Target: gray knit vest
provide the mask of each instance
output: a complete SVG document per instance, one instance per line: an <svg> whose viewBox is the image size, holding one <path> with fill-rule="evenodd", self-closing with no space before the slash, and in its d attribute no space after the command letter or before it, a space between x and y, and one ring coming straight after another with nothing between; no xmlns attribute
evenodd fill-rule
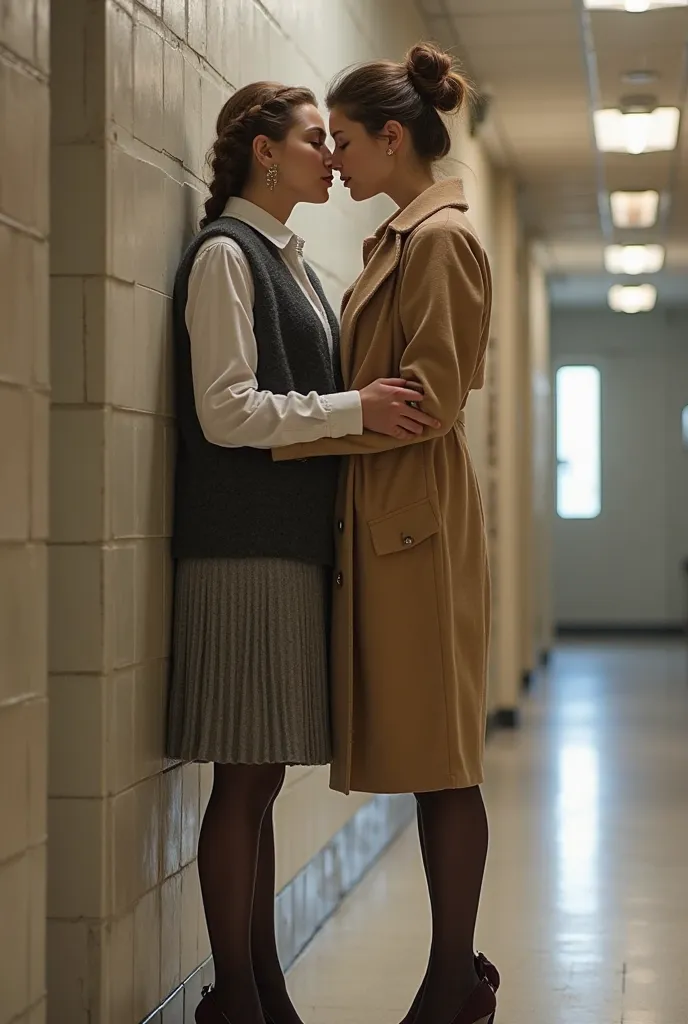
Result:
<svg viewBox="0 0 688 1024"><path fill-rule="evenodd" d="M175 510L172 549L173 557L280 557L331 566L333 558L334 512L339 459L321 456L304 461L273 462L270 451L248 448L225 448L206 441L195 407L189 335L185 319L189 277L198 248L210 237L225 235L237 241L248 260L254 281L254 330L258 348L257 389L285 395L289 392L327 394L343 390L339 362L339 326L316 276L308 266L307 273L325 308L335 343L331 356L322 322L281 258L280 251L261 234L235 218L223 217L209 224L192 240L181 260L176 277L173 298L176 408L178 425L175 486Z"/></svg>

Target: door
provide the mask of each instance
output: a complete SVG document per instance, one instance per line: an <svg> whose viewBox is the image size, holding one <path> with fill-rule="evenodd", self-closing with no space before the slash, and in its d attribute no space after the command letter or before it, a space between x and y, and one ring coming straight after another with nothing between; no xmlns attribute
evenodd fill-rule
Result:
<svg viewBox="0 0 688 1024"><path fill-rule="evenodd" d="M578 467L578 487L566 486L576 474L566 460L565 434L590 435L590 396L581 385L578 406L569 386L568 405L562 420L562 397L566 400L567 360L559 358L556 367L558 468L557 514L554 531L555 612L558 624L572 626L661 626L680 623L684 614L680 561L688 555L688 453L681 443L681 411L688 402L688 356L649 354L615 354L584 362L599 371L598 503L591 498L590 476L595 450L573 446L574 454L584 465Z"/></svg>

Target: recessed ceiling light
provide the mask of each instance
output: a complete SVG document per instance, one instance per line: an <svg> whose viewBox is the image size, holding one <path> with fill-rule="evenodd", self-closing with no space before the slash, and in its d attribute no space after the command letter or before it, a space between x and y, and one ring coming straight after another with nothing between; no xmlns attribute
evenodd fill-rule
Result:
<svg viewBox="0 0 688 1024"><path fill-rule="evenodd" d="M656 288L649 283L637 286L629 286L615 285L610 288L608 294L608 303L611 309L617 312L634 313L651 311L656 304L657 292Z"/></svg>
<svg viewBox="0 0 688 1024"><path fill-rule="evenodd" d="M598 10L616 10L625 11L631 13L642 13L650 10L674 7L683 7L688 6L688 0L584 0L584 6L589 9Z"/></svg>
<svg viewBox="0 0 688 1024"><path fill-rule="evenodd" d="M651 244L649 245L611 245L606 247L604 256L605 268L609 273L631 275L656 273L662 268L665 256L664 246Z"/></svg>
<svg viewBox="0 0 688 1024"><path fill-rule="evenodd" d="M594 111L595 134L598 147L602 152L624 152L636 155L648 152L670 151L676 148L677 143L680 118L679 108L674 107L657 107L652 112L637 113L627 113L615 108Z"/></svg>
<svg viewBox="0 0 688 1024"><path fill-rule="evenodd" d="M657 221L659 205L659 192L651 190L634 192L622 191L613 192L610 197L613 225L619 228L648 228L653 226Z"/></svg>

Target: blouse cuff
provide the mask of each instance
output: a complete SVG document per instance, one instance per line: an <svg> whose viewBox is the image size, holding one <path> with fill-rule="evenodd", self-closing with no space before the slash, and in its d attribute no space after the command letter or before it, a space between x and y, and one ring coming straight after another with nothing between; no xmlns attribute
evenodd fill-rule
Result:
<svg viewBox="0 0 688 1024"><path fill-rule="evenodd" d="M328 414L328 436L335 438L351 435L361 435L363 431L363 421L360 394L358 390L343 392L321 396L321 400Z"/></svg>

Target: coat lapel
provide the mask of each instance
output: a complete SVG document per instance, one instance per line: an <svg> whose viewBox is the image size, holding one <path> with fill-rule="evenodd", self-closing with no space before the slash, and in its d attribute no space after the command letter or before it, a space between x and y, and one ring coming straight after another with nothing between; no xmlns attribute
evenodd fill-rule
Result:
<svg viewBox="0 0 688 1024"><path fill-rule="evenodd" d="M356 325L360 314L389 277L393 274L400 262L402 249L402 237L395 232L389 231L386 238L380 243L353 287L345 296L342 305L342 360L346 386L350 386L352 376L351 357Z"/></svg>

